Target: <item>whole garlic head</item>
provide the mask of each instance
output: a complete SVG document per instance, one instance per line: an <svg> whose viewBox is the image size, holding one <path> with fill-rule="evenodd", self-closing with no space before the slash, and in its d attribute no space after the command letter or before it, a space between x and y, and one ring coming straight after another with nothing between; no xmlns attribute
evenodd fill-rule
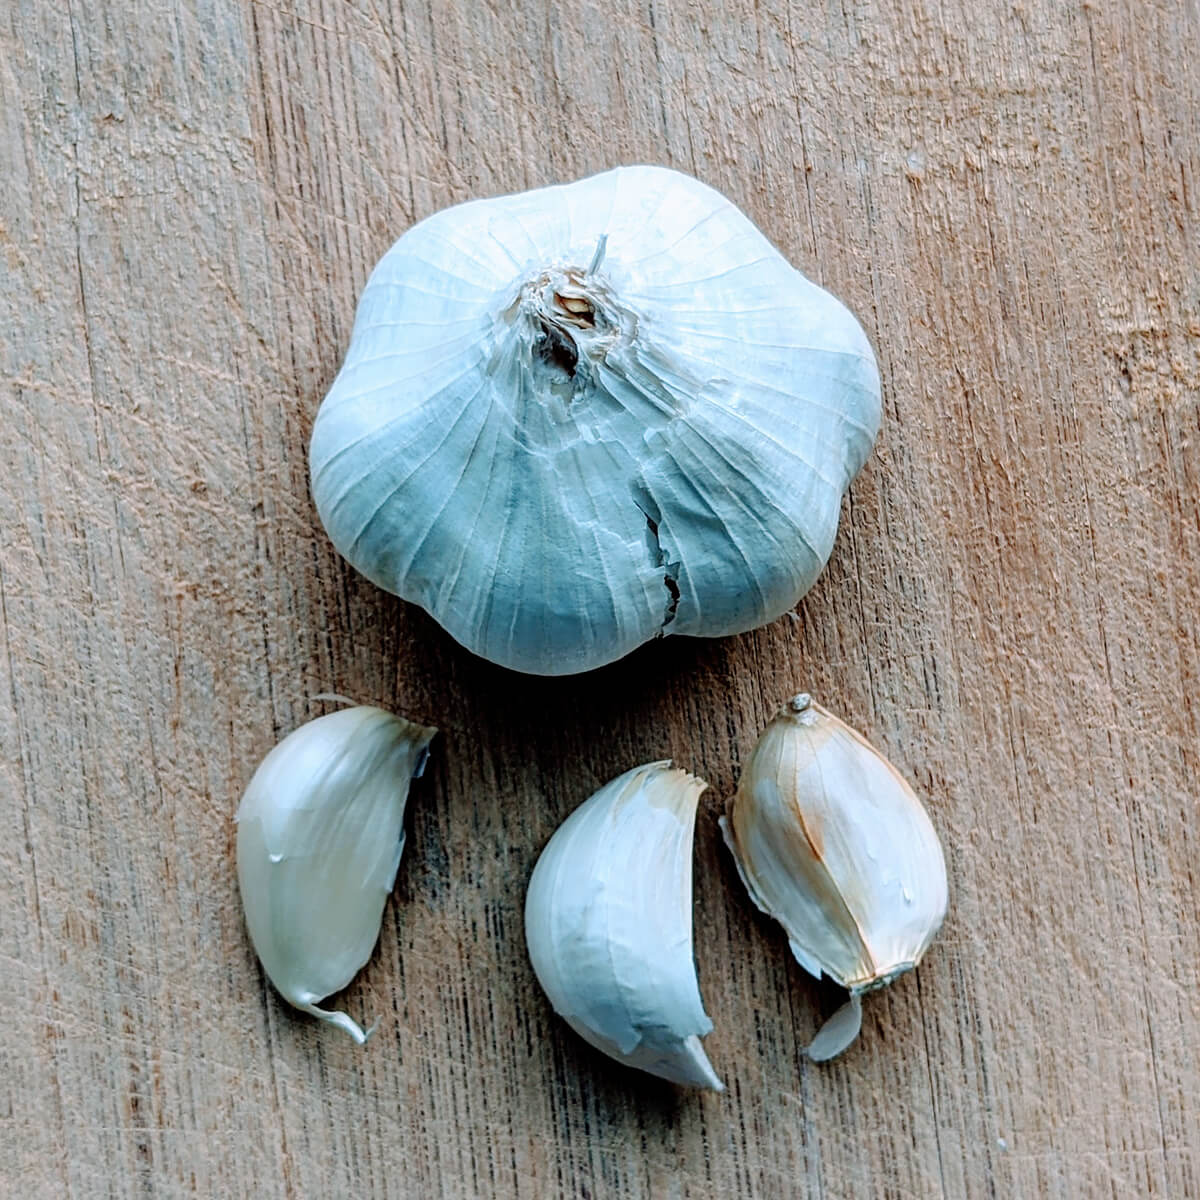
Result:
<svg viewBox="0 0 1200 1200"><path fill-rule="evenodd" d="M383 909L394 884L404 844L403 821L410 780L422 770L435 729L415 724L378 708L358 706L331 713L304 724L269 751L248 784L237 812L237 869L245 916L253 946L272 984L291 1005L347 1031L360 1045L370 1035L346 1014L321 1008L316 1002L346 986L369 959L379 935Z"/></svg>
<svg viewBox="0 0 1200 1200"><path fill-rule="evenodd" d="M535 867L526 896L525 933L533 968L555 1011L586 1041L618 1061L679 1084L724 1090L699 1041L713 1028L701 1001L692 950L692 854L696 808L705 782L662 761L635 768L602 787L569 816L550 838Z"/></svg>
<svg viewBox="0 0 1200 1200"><path fill-rule="evenodd" d="M850 1002L828 1021L809 1048L810 1057L820 1061L837 1055L856 1038L861 1022L860 995L883 986L918 964L944 919L948 902L946 869L940 843L927 814L913 790L886 759L853 729L802 693L791 700L766 727L753 750L721 826L743 882L758 907L782 924L797 962L817 978L826 974L851 992Z"/></svg>
<svg viewBox="0 0 1200 1200"><path fill-rule="evenodd" d="M858 322L838 301L795 270L732 202L694 179L662 167L618 168L568 185L463 204L432 215L406 232L377 266L362 294L347 359L317 415L310 452L314 501L334 545L371 581L429 611L459 642L490 661L534 674L569 674L602 665L663 634L722 636L758 627L788 611L814 582L832 550L842 496L870 451L880 420L879 376L872 350Z"/></svg>

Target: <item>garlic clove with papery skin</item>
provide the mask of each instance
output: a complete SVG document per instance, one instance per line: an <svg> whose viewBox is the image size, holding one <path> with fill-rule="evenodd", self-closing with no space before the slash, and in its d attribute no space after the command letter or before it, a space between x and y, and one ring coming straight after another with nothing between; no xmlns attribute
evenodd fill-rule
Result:
<svg viewBox="0 0 1200 1200"><path fill-rule="evenodd" d="M298 728L269 752L248 784L236 815L238 876L247 925L256 952L272 984L290 1004L346 1031L360 1045L370 1035L346 1014L321 1008L317 1002L346 986L369 959L379 935L384 905L393 887L404 843L403 821L410 780L422 771L434 730L370 706L358 706L322 716Z"/></svg>
<svg viewBox="0 0 1200 1200"><path fill-rule="evenodd" d="M555 1011L590 1044L616 1060L678 1084L724 1090L699 1041L713 1028L700 996L692 949L692 856L696 808L706 783L664 761L636 767L600 789L569 816L548 841L531 876L525 907L525 937L534 970Z"/></svg>
<svg viewBox="0 0 1200 1200"><path fill-rule="evenodd" d="M661 167L630 165L565 185L461 204L431 215L407 231L376 266L361 296L347 356L315 419L310 449L312 492L322 523L338 551L377 585L425 609L459 642L490 662L546 676L581 672L616 660L651 639L668 635L719 637L752 629L787 613L814 582L832 551L843 494L869 454L880 423L880 382L874 354L858 321L840 302L799 273L731 201L696 179Z"/></svg>
<svg viewBox="0 0 1200 1200"><path fill-rule="evenodd" d="M917 966L945 917L949 896L942 848L927 813L912 789L888 761L856 732L803 693L793 698L768 724L751 754L721 826L743 882L759 909L782 924L797 962L818 979L824 973L850 991L849 1001L826 1022L807 1051L818 1062L834 1057L855 1040L861 1026L861 996Z"/></svg>

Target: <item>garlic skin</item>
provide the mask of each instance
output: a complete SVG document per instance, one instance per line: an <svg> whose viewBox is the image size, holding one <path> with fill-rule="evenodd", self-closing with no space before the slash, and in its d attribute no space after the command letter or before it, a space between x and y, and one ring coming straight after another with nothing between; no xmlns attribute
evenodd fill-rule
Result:
<svg viewBox="0 0 1200 1200"><path fill-rule="evenodd" d="M525 935L533 968L555 1011L586 1041L614 1059L678 1084L724 1090L699 1041L713 1027L701 1000L692 951L692 852L697 802L707 783L663 761L634 768L600 789L569 816L548 841L531 876L525 907Z"/></svg>
<svg viewBox="0 0 1200 1200"><path fill-rule="evenodd" d="M337 550L377 585L427 610L460 644L494 663L539 675L571 674L606 664L660 635L725 636L760 626L790 610L814 582L832 551L843 494L869 454L881 420L879 374L867 337L848 309L793 268L739 209L701 182L667 168L631 165L565 185L462 204L432 215L407 231L377 265L361 297L345 362L317 415L310 447L312 491L322 521Z"/></svg>
<svg viewBox="0 0 1200 1200"><path fill-rule="evenodd" d="M944 919L949 899L942 847L926 812L910 786L878 751L835 716L801 693L786 705L765 728L749 759L721 827L741 877L757 907L783 925L796 960L815 977L826 974L851 992L849 1003L831 1017L808 1049L817 1062L836 1056L856 1038L861 1024L861 996L917 966Z"/></svg>
<svg viewBox="0 0 1200 1200"><path fill-rule="evenodd" d="M291 1005L341 1028L362 1045L370 1034L344 1013L321 1009L316 1002L346 986L369 959L379 935L384 906L394 883L404 844L403 821L410 779L421 772L435 729L415 724L372 706L359 706L322 716L298 728L269 752L248 784L236 814L238 877L248 930L257 954L272 984Z"/></svg>

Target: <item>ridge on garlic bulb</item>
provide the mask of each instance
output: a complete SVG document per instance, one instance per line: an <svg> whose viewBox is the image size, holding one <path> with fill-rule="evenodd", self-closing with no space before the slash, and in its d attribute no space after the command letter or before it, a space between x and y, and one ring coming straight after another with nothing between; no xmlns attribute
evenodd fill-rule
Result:
<svg viewBox="0 0 1200 1200"><path fill-rule="evenodd" d="M879 376L871 347L857 321L837 300L797 272L733 203L695 179L661 167L634 165L556 187L462 204L432 215L407 231L375 268L361 297L346 359L316 418L310 452L313 495L323 524L337 549L372 582L426 609L460 644L495 663L537 674L566 674L596 668L661 635L724 636L760 626L792 608L817 577L831 553L843 494L869 454L880 420Z"/></svg>
<svg viewBox="0 0 1200 1200"><path fill-rule="evenodd" d="M616 1060L678 1084L724 1090L699 1040L713 1029L700 997L692 949L692 853L697 802L707 783L663 761L634 768L602 787L569 816L547 842L531 876L525 906L526 941L534 970L555 1011L587 1042Z"/></svg>
<svg viewBox="0 0 1200 1200"><path fill-rule="evenodd" d="M861 997L916 967L942 923L948 903L946 868L940 842L918 797L890 763L861 736L805 694L795 696L767 725L749 758L721 827L742 879L755 904L784 927L795 959L815 978L827 975L850 992L849 1001L826 1022L807 1051L818 1062L839 1055L858 1035L861 1025Z"/></svg>
<svg viewBox="0 0 1200 1200"><path fill-rule="evenodd" d="M368 960L378 939L384 906L393 888L404 845L403 822L410 780L422 772L434 730L370 706L356 706L322 716L299 727L268 752L247 787L237 811L237 870L246 922L254 948L271 982L289 1004L345 1031L361 1045L371 1034L346 1014L322 1008L317 1002L347 986Z"/></svg>

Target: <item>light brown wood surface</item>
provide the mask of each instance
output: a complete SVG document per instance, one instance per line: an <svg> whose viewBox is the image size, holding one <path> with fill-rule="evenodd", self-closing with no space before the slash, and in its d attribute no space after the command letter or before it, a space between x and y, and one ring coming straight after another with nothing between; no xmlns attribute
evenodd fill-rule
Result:
<svg viewBox="0 0 1200 1200"><path fill-rule="evenodd" d="M839 0L829 3L404 4L399 0L4 1L0 23L0 1186L9 1196L788 1197L1200 1197L1200 12L1194 2ZM728 642L663 641L598 674L554 682L515 676L470 658L422 615L352 574L323 536L307 490L306 445L314 414L347 345L356 297L376 259L411 222L445 205L639 161L674 164L727 192L797 264L860 314L881 358L886 412L879 447L849 496L832 564L793 618ZM804 975L738 886L714 820L767 714L801 685L869 734L925 796L949 858L953 908L923 967L868 1003L862 1041L834 1065L812 1066L800 1051L839 998ZM610 1064L554 1018L528 967L521 926L524 883L556 823L598 785L635 763L668 755L710 780L697 827L696 957L726 1095L681 1093ZM410 840L376 956L344 997L353 1015L382 1020L368 1048L292 1012L270 991L248 945L235 886L232 812L256 764L278 737L322 710L325 691L390 706L444 731L410 802Z"/></svg>

